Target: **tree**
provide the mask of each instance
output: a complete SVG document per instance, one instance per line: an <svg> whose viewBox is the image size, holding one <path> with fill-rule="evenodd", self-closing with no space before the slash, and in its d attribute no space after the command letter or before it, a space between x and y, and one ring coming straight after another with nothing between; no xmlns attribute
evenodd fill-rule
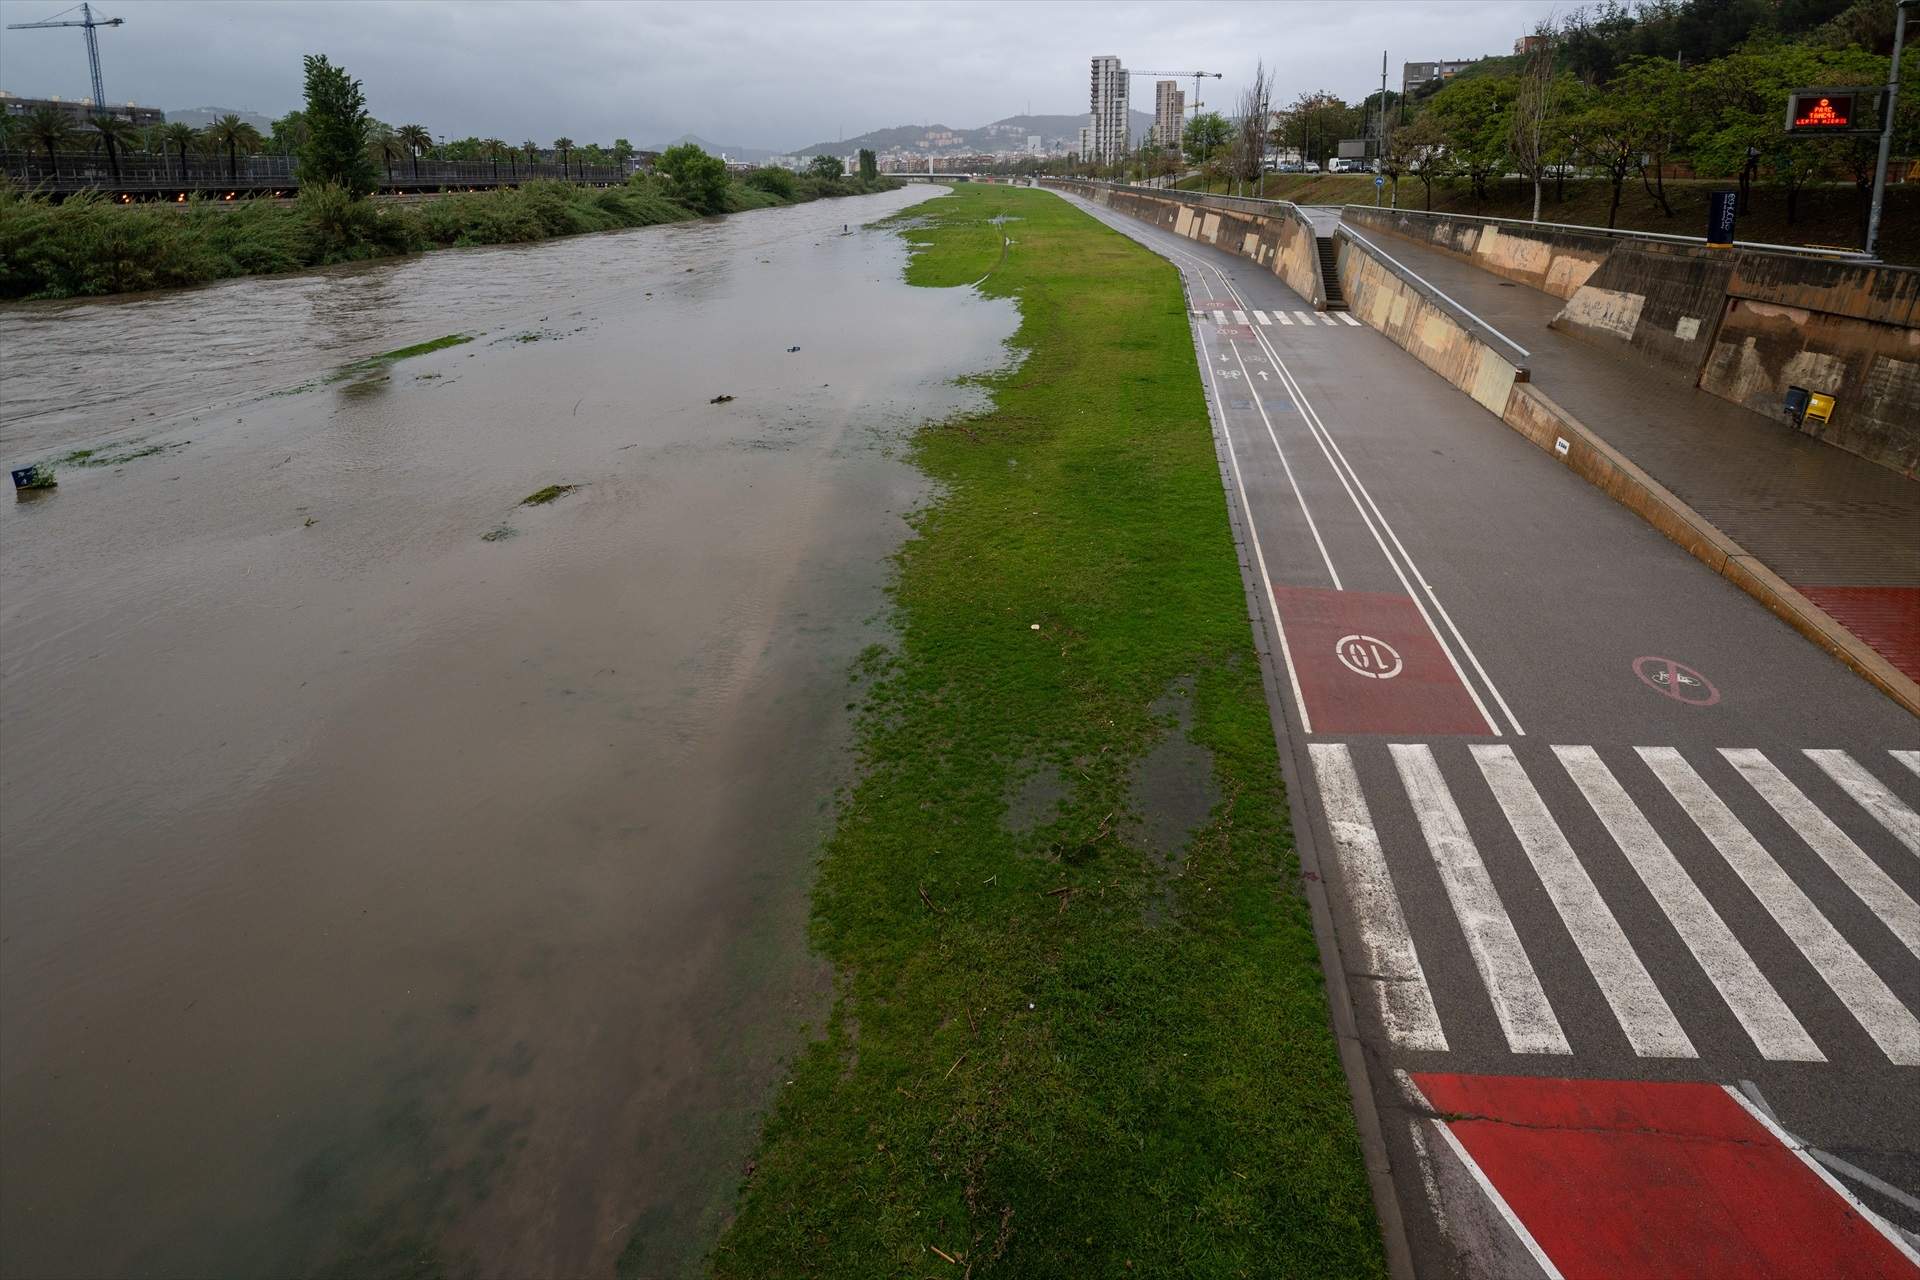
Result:
<svg viewBox="0 0 1920 1280"><path fill-rule="evenodd" d="M129 121L106 113L92 117L91 122L96 133L95 141L106 153L111 171L116 182L121 178L119 155L121 147L128 146L139 130Z"/></svg>
<svg viewBox="0 0 1920 1280"><path fill-rule="evenodd" d="M1186 126L1182 138L1182 150L1191 164L1203 165L1218 151L1227 145L1232 135L1232 130L1225 118L1216 112L1206 112L1195 116Z"/></svg>
<svg viewBox="0 0 1920 1280"><path fill-rule="evenodd" d="M393 130L385 126L380 126L373 131L368 143L368 152L382 163L387 183L391 186L393 179L393 162L407 155L407 149Z"/></svg>
<svg viewBox="0 0 1920 1280"><path fill-rule="evenodd" d="M165 125L162 130L162 138L165 146L170 146L176 149L179 156L181 181L185 183L188 179L188 148L196 142L196 132L192 127L180 122L174 122Z"/></svg>
<svg viewBox="0 0 1920 1280"><path fill-rule="evenodd" d="M556 139L553 144L554 149L560 153L560 161L563 171L563 176L571 176L567 168L570 154L575 144L571 138L563 136Z"/></svg>
<svg viewBox="0 0 1920 1280"><path fill-rule="evenodd" d="M29 145L43 148L47 153L53 176L58 177L58 151L71 148L75 143L77 131L69 116L57 107L43 106L34 110L26 119L22 132Z"/></svg>
<svg viewBox="0 0 1920 1280"><path fill-rule="evenodd" d="M1749 175L1762 167L1785 193L1788 225L1798 220L1798 196L1807 184L1830 174L1838 157L1827 140L1784 135L1781 124L1781 110L1792 88L1816 84L1868 84L1885 77L1886 60L1860 50L1819 50L1797 45L1765 45L1756 42L1703 68L1695 82L1695 114L1701 123L1692 140L1696 170L1707 176L1739 174L1744 190Z"/></svg>
<svg viewBox="0 0 1920 1280"><path fill-rule="evenodd" d="M230 182L237 182L237 155L242 152L252 154L259 150L263 140L257 129L233 113L228 113L209 125L204 133L217 148L223 148L227 151Z"/></svg>
<svg viewBox="0 0 1920 1280"><path fill-rule="evenodd" d="M862 148L858 154L859 171L862 181L871 182L877 180L878 174L876 153L871 149Z"/></svg>
<svg viewBox="0 0 1920 1280"><path fill-rule="evenodd" d="M299 155L302 181L337 185L356 200L370 194L378 185L367 150L374 124L367 112L361 84L322 55L310 55L304 58L305 109L301 111ZM291 116L275 123L276 135Z"/></svg>
<svg viewBox="0 0 1920 1280"><path fill-rule="evenodd" d="M1254 76L1243 91L1239 102L1240 116L1236 148L1239 165L1239 177L1245 182L1256 185L1263 176L1267 146L1272 83L1262 61L1257 61Z"/></svg>
<svg viewBox="0 0 1920 1280"><path fill-rule="evenodd" d="M808 166L808 172L817 179L823 182L836 182L844 174L844 164L836 157L824 154L813 157Z"/></svg>
<svg viewBox="0 0 1920 1280"><path fill-rule="evenodd" d="M1469 178L1475 197L1482 202L1488 198L1487 179L1504 171L1510 158L1508 148L1508 110L1517 94L1518 84L1514 78L1479 77L1452 82L1432 98L1424 113L1434 118L1445 134L1452 167Z"/></svg>
<svg viewBox="0 0 1920 1280"><path fill-rule="evenodd" d="M1608 87L1608 93L1618 99L1619 105L1635 116L1645 149L1636 164L1644 187L1668 218L1674 216L1664 185L1664 171L1669 160L1685 143L1685 124L1689 111L1686 73L1680 66L1663 58L1639 58L1632 61Z"/></svg>
<svg viewBox="0 0 1920 1280"><path fill-rule="evenodd" d="M749 186L787 200L793 200L797 193L796 177L787 170L774 167L757 169L745 179Z"/></svg>
<svg viewBox="0 0 1920 1280"><path fill-rule="evenodd" d="M1550 19L1537 23L1508 116L1508 148L1520 175L1531 182L1533 189L1532 222L1540 219L1543 180L1554 151L1554 140L1548 130L1558 125L1557 111L1570 79L1555 75L1556 30Z"/></svg>
<svg viewBox="0 0 1920 1280"><path fill-rule="evenodd" d="M1431 190L1433 182L1451 172L1451 163L1447 146L1447 134L1437 118L1429 111L1424 113L1411 124L1396 130L1392 136L1391 149L1403 156L1404 167L1422 182L1425 196L1425 209L1432 211Z"/></svg>
<svg viewBox="0 0 1920 1280"><path fill-rule="evenodd" d="M725 163L717 157L708 155L697 144L685 143L665 150L656 165L656 171L666 177L671 184L674 196L695 210L706 213L717 213L723 211L727 180Z"/></svg>
<svg viewBox="0 0 1920 1280"><path fill-rule="evenodd" d="M1611 185L1611 197L1607 222L1609 228L1615 227L1625 179L1639 161L1645 146L1644 124L1640 113L1627 105L1620 94L1597 94L1568 120L1568 130L1576 153L1583 161L1605 173Z"/></svg>
<svg viewBox="0 0 1920 1280"><path fill-rule="evenodd" d="M624 171L628 169L629 163L636 152L636 147L626 138L616 138L612 145L610 153L615 163Z"/></svg>
<svg viewBox="0 0 1920 1280"><path fill-rule="evenodd" d="M284 155L297 155L303 150L310 133L304 111L294 110L272 122L267 144L273 152Z"/></svg>
<svg viewBox="0 0 1920 1280"><path fill-rule="evenodd" d="M534 176L534 167L538 164L541 151L539 144L530 138L523 141L521 148L526 155L530 168L530 177Z"/></svg>
<svg viewBox="0 0 1920 1280"><path fill-rule="evenodd" d="M501 157L508 152L507 144L502 140L495 138L490 138L483 141L482 146L484 153L491 159L494 181L498 184L498 164Z"/></svg>
<svg viewBox="0 0 1920 1280"><path fill-rule="evenodd" d="M417 183L420 177L420 158L432 145L431 133L423 126L416 124L401 125L395 132L396 136L411 157L413 177Z"/></svg>

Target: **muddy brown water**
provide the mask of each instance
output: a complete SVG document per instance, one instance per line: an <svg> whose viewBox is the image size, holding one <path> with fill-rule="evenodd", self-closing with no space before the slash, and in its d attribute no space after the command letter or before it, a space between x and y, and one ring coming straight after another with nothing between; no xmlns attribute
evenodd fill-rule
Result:
<svg viewBox="0 0 1920 1280"><path fill-rule="evenodd" d="M12 467L82 447L168 448L112 467L62 466L57 491L0 505L0 1270L9 1276L419 1274L586 1276L686 1273L722 1224L782 1065L824 1013L828 978L804 941L811 858L847 777L853 659L886 639L886 563L924 489L899 448L915 425L977 402L952 379L1000 364L1017 319L1009 303L903 285L901 242L860 224L928 197L923 189L517 248L447 252L405 262L117 301L0 310L0 459ZM343 363L459 330L477 339L338 383L307 384ZM515 505L549 483L581 486L547 506Z"/></svg>

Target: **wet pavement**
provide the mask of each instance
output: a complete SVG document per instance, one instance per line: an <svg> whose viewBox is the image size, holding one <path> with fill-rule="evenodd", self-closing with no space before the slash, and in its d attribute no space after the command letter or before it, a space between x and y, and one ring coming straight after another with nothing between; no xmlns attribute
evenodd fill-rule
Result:
<svg viewBox="0 0 1920 1280"><path fill-rule="evenodd" d="M57 491L0 506L0 1269L8 1275L347 1274L609 1275L678 1275L720 1228L783 1060L824 1013L828 978L804 945L811 855L846 778L854 657L886 641L886 565L924 491L901 449L913 426L975 402L952 378L999 364L1017 319L1010 303L902 285L903 247L885 231L839 233L928 197L914 190L672 226L104 302L0 310L0 452L10 467L108 444L120 465L62 465ZM455 331L474 341L326 382L338 366ZM579 487L540 507L520 500L553 484Z"/></svg>

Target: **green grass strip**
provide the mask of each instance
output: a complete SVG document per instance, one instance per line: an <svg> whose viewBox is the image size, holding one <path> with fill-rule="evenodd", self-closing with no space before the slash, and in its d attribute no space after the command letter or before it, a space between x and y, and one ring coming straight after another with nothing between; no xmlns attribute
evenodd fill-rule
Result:
<svg viewBox="0 0 1920 1280"><path fill-rule="evenodd" d="M982 292L1018 299L1023 363L989 379L991 411L921 431L913 456L938 487L896 565L897 652L868 654L860 769L821 857L812 933L839 976L830 1024L787 1073L734 1219L709 1261L718 1276L1373 1276L1385 1266L1292 848L1282 785L1181 290L1172 267L1045 192L976 185L914 209L901 231L915 247L908 279L927 286L986 280ZM1149 849L1137 762L1170 733L1179 689L1190 691L1189 752L1211 762L1212 811L1175 858ZM1060 779L1062 798L1027 827L1010 819L1009 799L1035 769ZM1000 213L1015 241L1002 261ZM631 1250L622 1271L648 1273Z"/></svg>

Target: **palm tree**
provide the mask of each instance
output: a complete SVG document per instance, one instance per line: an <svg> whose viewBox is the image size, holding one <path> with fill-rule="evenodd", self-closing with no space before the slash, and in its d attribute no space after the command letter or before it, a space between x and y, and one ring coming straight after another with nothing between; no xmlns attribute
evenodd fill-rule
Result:
<svg viewBox="0 0 1920 1280"><path fill-rule="evenodd" d="M402 125L396 132L396 136L412 155L413 175L417 183L419 179L419 163L422 153L432 146L432 137L428 130L417 124Z"/></svg>
<svg viewBox="0 0 1920 1280"><path fill-rule="evenodd" d="M76 130L70 117L57 107L47 106L38 108L26 117L23 134L29 145L43 147L47 151L54 178L58 177L58 150L73 146L76 136Z"/></svg>
<svg viewBox="0 0 1920 1280"><path fill-rule="evenodd" d="M554 141L554 148L560 152L563 171L563 176L568 176L566 168L568 161L568 156L575 144L570 138L562 136Z"/></svg>
<svg viewBox="0 0 1920 1280"><path fill-rule="evenodd" d="M368 144L370 150L383 164L388 184L393 182L392 166L394 161L406 153L406 148L394 131L383 126L371 135Z"/></svg>
<svg viewBox="0 0 1920 1280"><path fill-rule="evenodd" d="M497 186L498 180L498 163L503 153L507 152L507 146L504 141L496 138L487 138L481 144L483 152L491 158L493 167L493 176Z"/></svg>
<svg viewBox="0 0 1920 1280"><path fill-rule="evenodd" d="M530 170L530 177L535 175L535 167L539 161L540 147L534 140L528 138L521 144L529 162Z"/></svg>
<svg viewBox="0 0 1920 1280"><path fill-rule="evenodd" d="M242 151L252 154L261 148L263 139L256 128L233 113L228 113L208 126L205 132L216 148L225 148L229 162L229 180L237 183L237 155Z"/></svg>
<svg viewBox="0 0 1920 1280"><path fill-rule="evenodd" d="M190 126L180 122L175 122L164 125L160 132L163 151L166 146L171 146L177 149L180 160L180 176L183 183L188 180L188 168L187 151L196 141L196 131Z"/></svg>
<svg viewBox="0 0 1920 1280"><path fill-rule="evenodd" d="M128 120L108 114L99 114L90 119L96 133L95 143L105 150L114 179L117 183L121 177L119 153L121 147L131 145L139 130Z"/></svg>

